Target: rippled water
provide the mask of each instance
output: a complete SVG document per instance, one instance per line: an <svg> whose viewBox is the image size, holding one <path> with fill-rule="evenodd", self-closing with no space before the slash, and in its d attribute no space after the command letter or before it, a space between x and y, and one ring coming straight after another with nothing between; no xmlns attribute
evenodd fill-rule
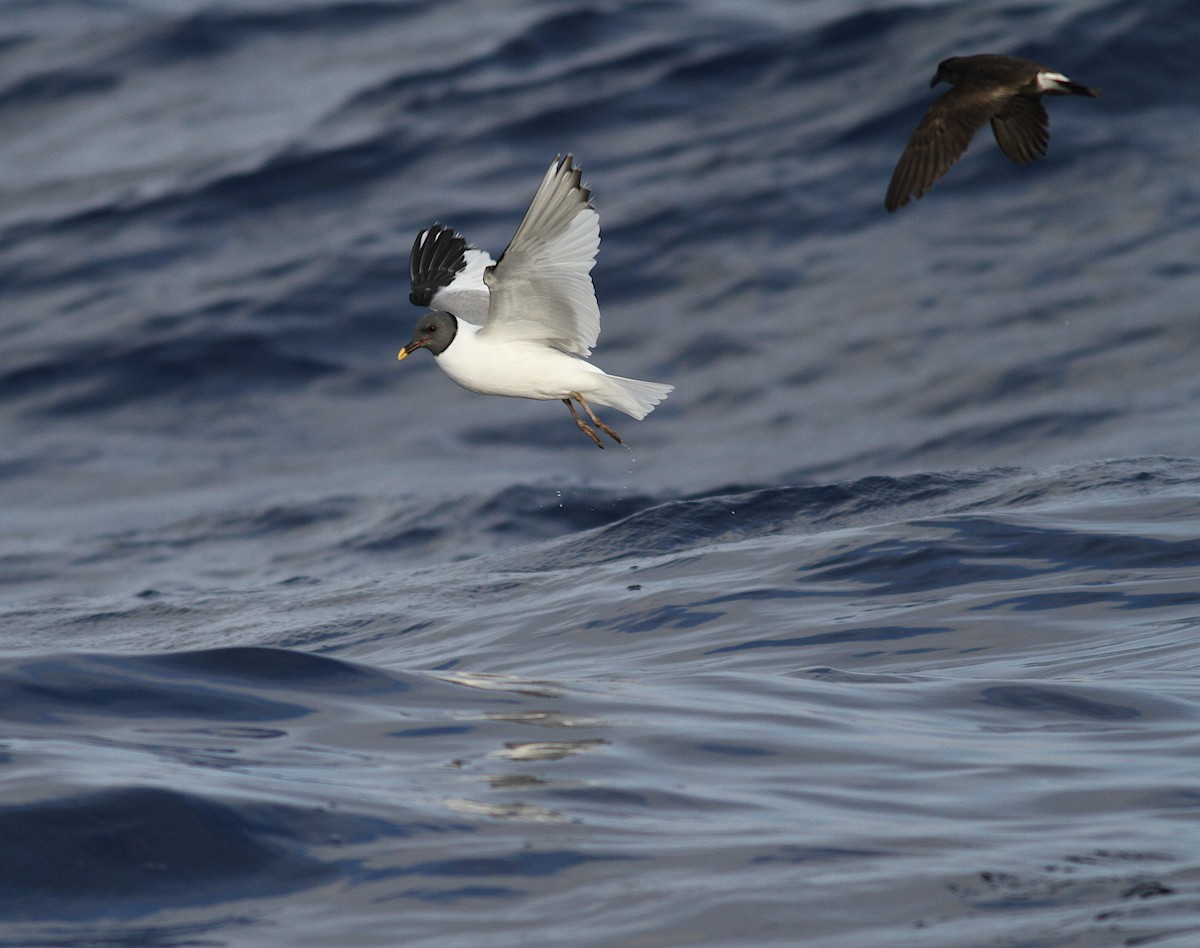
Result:
<svg viewBox="0 0 1200 948"><path fill-rule="evenodd" d="M583 2L0 2L0 686L0 944L1194 945L1200 937L1200 645L1200 475L1196 364L1200 190L1195 165L1200 11L1192 2ZM594 450L559 404L483 398L456 388L428 358L394 362L416 314L407 301L407 253L416 229L442 219L498 255L552 156L572 150L584 168L604 229L596 280L605 326L595 358L608 372L672 382L678 390L642 423L615 420L630 449ZM927 79L944 56L986 50L1028 55L1104 92L1099 101L1052 100L1049 156L1028 168L1009 164L985 133L925 199L890 217L881 208L890 169L931 97Z"/></svg>

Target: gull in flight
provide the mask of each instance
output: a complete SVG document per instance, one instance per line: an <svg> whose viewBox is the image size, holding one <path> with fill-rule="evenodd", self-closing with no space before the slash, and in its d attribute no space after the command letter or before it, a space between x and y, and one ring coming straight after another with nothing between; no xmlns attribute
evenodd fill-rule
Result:
<svg viewBox="0 0 1200 948"><path fill-rule="evenodd" d="M579 417L573 404L578 402L593 424L619 444L622 439L593 412L589 402L612 407L640 421L674 389L671 385L609 375L587 360L600 332L600 315L590 274L599 246L599 219L571 155L552 162L509 246L494 264L487 253L470 247L462 236L439 223L418 233L410 256L411 303L432 308L419 319L411 339L398 353L400 361L419 349L429 349L447 376L464 388L482 394L564 401L580 429L600 448L605 447L595 429Z"/></svg>

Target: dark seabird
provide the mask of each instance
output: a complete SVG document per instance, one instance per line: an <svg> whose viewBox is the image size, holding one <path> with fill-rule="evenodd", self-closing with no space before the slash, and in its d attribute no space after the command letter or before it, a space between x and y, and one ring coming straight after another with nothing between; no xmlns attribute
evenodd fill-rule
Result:
<svg viewBox="0 0 1200 948"><path fill-rule="evenodd" d="M889 213L920 197L962 156L974 135L989 119L999 147L1011 160L1024 165L1044 155L1049 138L1048 116L1040 100L1043 95L1068 95L1099 96L1100 90L1074 83L1065 76L1029 60L1004 55L984 54L945 59L930 82L931 88L944 81L952 87L934 102L915 130L893 173L884 205Z"/></svg>

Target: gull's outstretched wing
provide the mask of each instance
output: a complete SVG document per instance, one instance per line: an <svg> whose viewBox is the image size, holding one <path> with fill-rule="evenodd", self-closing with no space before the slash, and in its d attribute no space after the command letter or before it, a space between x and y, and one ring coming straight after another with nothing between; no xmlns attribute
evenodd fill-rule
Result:
<svg viewBox="0 0 1200 948"><path fill-rule="evenodd" d="M439 223L418 232L410 256L411 304L449 312L471 323L482 325L488 314L489 292L483 278L484 271L494 263L488 253L470 247L462 235Z"/></svg>
<svg viewBox="0 0 1200 948"><path fill-rule="evenodd" d="M600 241L598 214L589 202L590 192L581 182L581 170L573 166L571 154L552 163L514 237L495 265L484 273L484 281L491 292L489 311L480 337L539 341L587 357L600 332L600 316L590 275Z"/></svg>

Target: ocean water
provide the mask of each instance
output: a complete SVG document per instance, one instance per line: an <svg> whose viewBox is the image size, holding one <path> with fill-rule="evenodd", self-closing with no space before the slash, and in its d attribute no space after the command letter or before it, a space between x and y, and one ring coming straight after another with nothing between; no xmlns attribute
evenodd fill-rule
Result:
<svg viewBox="0 0 1200 948"><path fill-rule="evenodd" d="M0 945L467 945L1192 946L1200 943L1200 90L1194 78L1200 7L1190 0L750 2L406 0L2 0L0 31ZM418 314L407 302L407 254L416 230L440 219L498 255L551 159L569 150L583 167L603 224L596 282L605 327L594 360L608 371L678 386L643 423L603 412L627 443L597 452L559 404L484 397L457 389L428 358L394 361ZM926 198L889 217L881 205L893 164L933 95L927 81L945 56L986 51L1024 54L1104 91L1100 100L1052 99L1049 155L1027 168L1006 161L986 132Z"/></svg>

